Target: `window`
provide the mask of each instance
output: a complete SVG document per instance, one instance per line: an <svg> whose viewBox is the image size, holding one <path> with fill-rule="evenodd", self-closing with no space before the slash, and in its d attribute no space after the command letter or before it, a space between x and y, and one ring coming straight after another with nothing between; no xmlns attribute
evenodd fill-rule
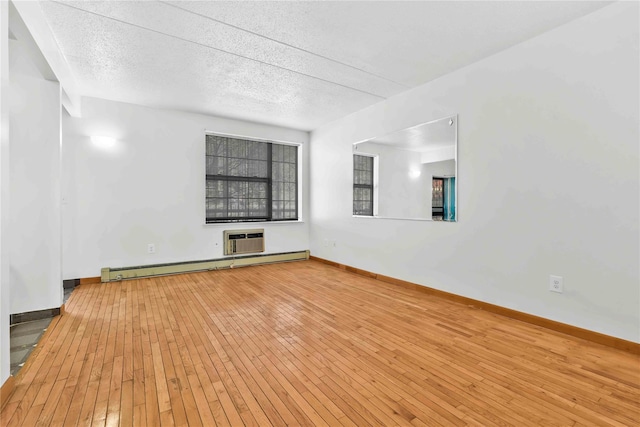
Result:
<svg viewBox="0 0 640 427"><path fill-rule="evenodd" d="M206 135L206 223L298 220L297 188L298 164L298 146L288 145L249 140L215 135Z"/></svg>
<svg viewBox="0 0 640 427"><path fill-rule="evenodd" d="M373 216L374 212L374 158L369 156L359 155L354 155L353 163L354 167L353 172L353 215L360 215Z"/></svg>

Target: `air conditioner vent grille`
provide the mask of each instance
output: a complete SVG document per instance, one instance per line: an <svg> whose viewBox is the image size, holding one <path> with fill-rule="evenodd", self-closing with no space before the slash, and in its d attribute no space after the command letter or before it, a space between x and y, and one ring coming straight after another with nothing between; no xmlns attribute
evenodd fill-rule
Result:
<svg viewBox="0 0 640 427"><path fill-rule="evenodd" d="M228 230L224 231L224 254L227 255L243 254L264 252L265 248L264 235L264 229L255 229L253 230Z"/></svg>

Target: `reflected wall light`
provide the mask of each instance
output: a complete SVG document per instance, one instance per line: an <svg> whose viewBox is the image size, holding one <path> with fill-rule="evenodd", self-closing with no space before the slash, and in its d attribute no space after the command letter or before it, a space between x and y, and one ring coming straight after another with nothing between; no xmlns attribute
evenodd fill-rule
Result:
<svg viewBox="0 0 640 427"><path fill-rule="evenodd" d="M114 148L116 143L116 139L112 137L97 135L95 136L91 136L91 140L94 145L99 148L107 150Z"/></svg>
<svg viewBox="0 0 640 427"><path fill-rule="evenodd" d="M419 169L413 168L409 170L409 177L413 179L417 179L421 175L421 171Z"/></svg>

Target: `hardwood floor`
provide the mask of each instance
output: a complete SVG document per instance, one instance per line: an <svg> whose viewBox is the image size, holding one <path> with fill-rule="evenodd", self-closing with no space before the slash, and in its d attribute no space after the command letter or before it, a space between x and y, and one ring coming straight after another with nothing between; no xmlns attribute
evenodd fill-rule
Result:
<svg viewBox="0 0 640 427"><path fill-rule="evenodd" d="M74 426L159 425L222 426L316 425L333 426L403 425L424 426L556 426L590 425L637 426L640 419L640 357L414 291L357 275L313 261L289 263L102 284L78 286L67 303L65 316L56 318L16 380L15 391L0 414L1 426L67 425Z"/></svg>

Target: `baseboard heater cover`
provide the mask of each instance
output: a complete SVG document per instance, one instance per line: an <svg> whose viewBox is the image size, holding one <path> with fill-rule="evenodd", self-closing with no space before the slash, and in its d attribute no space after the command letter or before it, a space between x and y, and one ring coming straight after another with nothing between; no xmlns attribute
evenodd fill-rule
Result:
<svg viewBox="0 0 640 427"><path fill-rule="evenodd" d="M305 251L256 255L228 257L216 259L162 264L116 268L105 267L101 269L101 282L105 282L165 275L231 268L254 265L303 260L309 260L309 250Z"/></svg>

